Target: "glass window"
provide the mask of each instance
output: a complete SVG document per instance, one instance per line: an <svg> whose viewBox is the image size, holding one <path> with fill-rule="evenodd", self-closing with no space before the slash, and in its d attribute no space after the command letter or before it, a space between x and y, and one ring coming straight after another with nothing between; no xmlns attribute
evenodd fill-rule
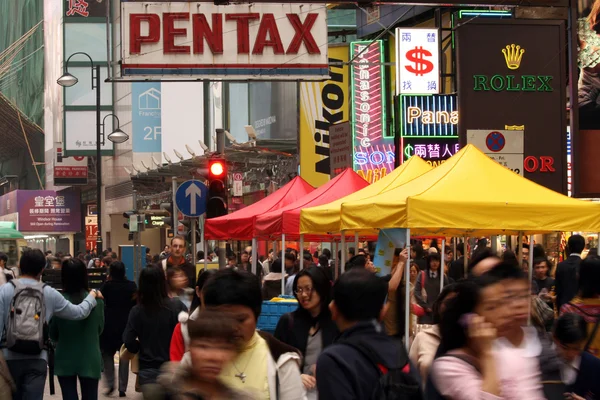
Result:
<svg viewBox="0 0 600 400"><path fill-rule="evenodd" d="M229 132L235 137L238 142L243 143L248 142L248 136L244 127L249 124L248 86L246 83L229 83Z"/></svg>
<svg viewBox="0 0 600 400"><path fill-rule="evenodd" d="M13 239L2 239L0 242L0 251L6 254L8 258L7 265L10 267L18 265L18 260L19 256L18 251L17 241Z"/></svg>
<svg viewBox="0 0 600 400"><path fill-rule="evenodd" d="M68 72L78 78L78 83L73 86L66 88L65 92L66 94L65 105L72 106L96 106L96 94L95 90L92 90L92 71L91 67L69 67ZM112 83L104 81L107 77L107 67L100 67L101 93L101 105L112 105Z"/></svg>
<svg viewBox="0 0 600 400"><path fill-rule="evenodd" d="M297 140L298 132L298 117L297 84L294 82L251 82L249 85L249 94L250 122L260 139L290 139Z"/></svg>
<svg viewBox="0 0 600 400"><path fill-rule="evenodd" d="M65 60L72 54L76 52L87 52L94 62L107 62L106 31L106 24L102 23L95 24L91 23L66 23L64 31L65 47ZM84 56L75 56L72 60L84 60Z"/></svg>

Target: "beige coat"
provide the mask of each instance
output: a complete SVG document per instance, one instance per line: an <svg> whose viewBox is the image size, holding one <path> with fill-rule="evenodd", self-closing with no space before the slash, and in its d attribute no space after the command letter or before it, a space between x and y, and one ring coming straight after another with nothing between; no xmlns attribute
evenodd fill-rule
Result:
<svg viewBox="0 0 600 400"><path fill-rule="evenodd" d="M412 363L418 368L423 382L426 382L430 370L441 339L439 328L436 324L417 333L410 349L409 356Z"/></svg>

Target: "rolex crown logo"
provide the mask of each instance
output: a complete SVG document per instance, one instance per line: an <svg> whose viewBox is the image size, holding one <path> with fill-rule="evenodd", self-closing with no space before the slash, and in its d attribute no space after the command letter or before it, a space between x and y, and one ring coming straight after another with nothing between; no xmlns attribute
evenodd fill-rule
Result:
<svg viewBox="0 0 600 400"><path fill-rule="evenodd" d="M511 44L502 49L503 54L506 62L507 67L512 70L515 70L519 68L525 49L522 49L520 45Z"/></svg>

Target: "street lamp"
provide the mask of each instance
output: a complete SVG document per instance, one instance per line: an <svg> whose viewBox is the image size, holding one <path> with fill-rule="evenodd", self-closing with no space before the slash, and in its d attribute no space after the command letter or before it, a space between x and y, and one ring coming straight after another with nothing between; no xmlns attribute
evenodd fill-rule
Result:
<svg viewBox="0 0 600 400"><path fill-rule="evenodd" d="M70 55L65 63L63 75L56 82L63 87L71 87L78 83L78 79L68 72L68 64L72 57L76 55L85 55L89 60L92 71L92 90L96 89L96 157L97 215L97 240L96 245L97 253L101 254L103 250L102 235L102 216L101 212L102 208L101 190L102 180L101 146L105 144L104 137L104 120L110 116L114 117L117 121L117 129L108 135L108 139L114 143L122 143L128 140L129 136L119 128L119 119L113 114L108 114L101 123L101 94L100 65L95 65L91 57L86 52L77 52Z"/></svg>

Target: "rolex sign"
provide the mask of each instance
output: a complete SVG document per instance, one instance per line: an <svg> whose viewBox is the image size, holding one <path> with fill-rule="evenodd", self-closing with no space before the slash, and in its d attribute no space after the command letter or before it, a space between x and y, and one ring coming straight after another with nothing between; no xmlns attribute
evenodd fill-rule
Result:
<svg viewBox="0 0 600 400"><path fill-rule="evenodd" d="M463 145L467 142L467 131L484 130L496 131L509 130L523 131L524 144L522 157L525 163L520 169L527 178L551 189L566 194L567 190L566 173L566 79L567 75L565 31L564 21L518 20L472 20L464 24L458 23L457 42L459 133L460 140ZM481 148L484 153L492 153L493 149Z"/></svg>

